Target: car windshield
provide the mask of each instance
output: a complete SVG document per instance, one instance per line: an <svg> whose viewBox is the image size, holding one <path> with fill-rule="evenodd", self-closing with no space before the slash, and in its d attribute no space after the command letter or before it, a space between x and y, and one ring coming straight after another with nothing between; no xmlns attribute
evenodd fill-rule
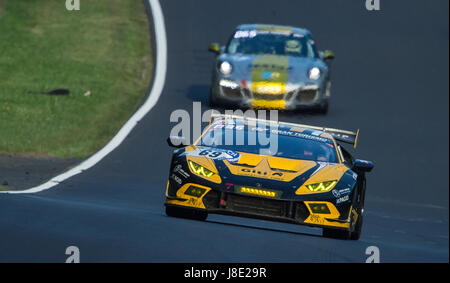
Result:
<svg viewBox="0 0 450 283"><path fill-rule="evenodd" d="M302 57L317 58L317 53L313 41L306 36L297 34L259 30L238 30L234 35L230 41L227 48L227 53L234 54L252 54L257 55L266 54Z"/></svg>
<svg viewBox="0 0 450 283"><path fill-rule="evenodd" d="M283 129L276 127L260 127L245 125L214 124L203 136L198 145L207 146L227 150L264 155L281 157L285 158L338 163L337 155L334 144L331 140L315 135L311 132L305 133L305 131L301 132L295 130Z"/></svg>

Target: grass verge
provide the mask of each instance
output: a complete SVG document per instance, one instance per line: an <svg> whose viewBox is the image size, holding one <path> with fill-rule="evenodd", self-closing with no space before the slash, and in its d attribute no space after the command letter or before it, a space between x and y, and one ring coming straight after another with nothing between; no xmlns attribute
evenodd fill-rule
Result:
<svg viewBox="0 0 450 283"><path fill-rule="evenodd" d="M45 0L34 1L20 0L0 0L0 153L33 154L42 154L57 157L83 158L95 152L108 142L139 105L147 89L153 69L148 24L143 1L103 0L81 0L81 11L66 11L65 1ZM58 96L41 94L57 89L68 89L71 94Z"/></svg>

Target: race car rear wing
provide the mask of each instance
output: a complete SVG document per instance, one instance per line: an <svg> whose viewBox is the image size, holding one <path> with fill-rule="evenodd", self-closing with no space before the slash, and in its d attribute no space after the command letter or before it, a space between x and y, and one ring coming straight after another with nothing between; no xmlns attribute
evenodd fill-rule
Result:
<svg viewBox="0 0 450 283"><path fill-rule="evenodd" d="M359 129L355 132L343 130L328 128L323 128L325 133L326 132L333 136L334 139L345 143L352 144L353 144L354 148L356 148L358 140L359 133Z"/></svg>
<svg viewBox="0 0 450 283"><path fill-rule="evenodd" d="M316 130L320 131L325 132L331 135L335 140L346 143L351 144L356 148L359 135L359 128L356 132L331 128L315 126L286 122L277 121L261 119L245 116L238 115L222 114L213 112L210 119L210 123L212 122L213 118L218 119L238 119L246 121L257 121L267 123L275 123L279 125L286 125L290 126Z"/></svg>

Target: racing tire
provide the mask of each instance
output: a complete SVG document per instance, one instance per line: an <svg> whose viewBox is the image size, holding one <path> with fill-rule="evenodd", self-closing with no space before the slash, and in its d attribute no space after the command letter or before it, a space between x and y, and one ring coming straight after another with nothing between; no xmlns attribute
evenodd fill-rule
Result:
<svg viewBox="0 0 450 283"><path fill-rule="evenodd" d="M351 239L354 240L359 240L360 237L362 232L363 220L363 215L365 200L366 182L365 177L362 181L362 189L359 193L357 201L357 207L356 204L358 216L357 221L353 230L351 234Z"/></svg>
<svg viewBox="0 0 450 283"><path fill-rule="evenodd" d="M207 217L207 212L205 211L186 208L173 206L166 206L166 207L165 211L167 216L172 217L189 219L194 220L204 221Z"/></svg>

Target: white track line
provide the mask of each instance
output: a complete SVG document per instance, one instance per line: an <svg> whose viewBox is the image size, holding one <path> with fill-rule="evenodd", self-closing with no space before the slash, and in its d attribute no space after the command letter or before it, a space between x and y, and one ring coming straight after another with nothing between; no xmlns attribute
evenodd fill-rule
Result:
<svg viewBox="0 0 450 283"><path fill-rule="evenodd" d="M0 193L20 194L21 193L34 193L46 190L75 175L79 174L95 165L116 148L120 145L137 124L156 104L163 90L166 74L167 52L167 43L164 19L161 7L158 0L148 0L151 7L154 25L156 48L156 64L154 82L151 90L146 101L130 119L126 123L106 146L86 160L77 166L66 172L53 178L44 184L22 191L0 191Z"/></svg>

